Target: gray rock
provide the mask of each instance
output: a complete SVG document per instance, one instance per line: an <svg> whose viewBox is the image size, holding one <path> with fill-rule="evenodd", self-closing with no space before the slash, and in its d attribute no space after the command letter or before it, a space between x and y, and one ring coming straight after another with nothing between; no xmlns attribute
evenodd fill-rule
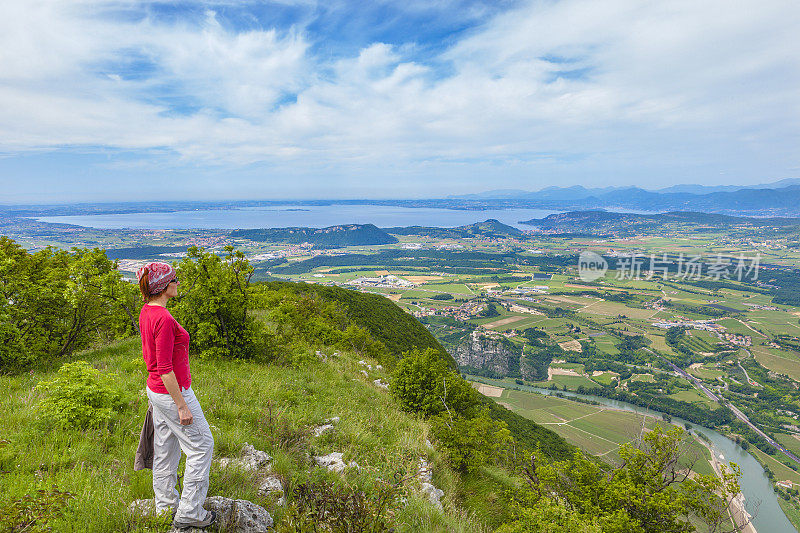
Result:
<svg viewBox="0 0 800 533"><path fill-rule="evenodd" d="M444 493L443 491L437 488L430 483L424 482L421 485L421 491L433 505L441 509L442 505L440 500Z"/></svg>
<svg viewBox="0 0 800 533"><path fill-rule="evenodd" d="M339 416L335 416L325 420L323 425L318 426L313 429L313 433L315 437L319 437L324 433L334 428L334 424L337 424L340 420Z"/></svg>
<svg viewBox="0 0 800 533"><path fill-rule="evenodd" d="M259 494L265 496L274 496L278 498L276 502L279 505L283 505L285 502L284 489L281 480L275 476L269 476L263 480L258 490Z"/></svg>
<svg viewBox="0 0 800 533"><path fill-rule="evenodd" d="M326 432L333 429L335 427L331 424L323 424L325 425L318 426L313 429L313 433L315 437L319 437L320 436Z"/></svg>
<svg viewBox="0 0 800 533"><path fill-rule="evenodd" d="M222 530L237 533L266 533L270 531L273 525L273 520L271 516L264 508L246 500L238 500L216 496L207 498L204 503L204 508L209 511L215 511L218 516L213 530ZM133 513L144 516L155 514L155 504L153 499L131 501L129 508ZM173 527L169 533L207 533L208 530L196 528L185 528L181 529Z"/></svg>
<svg viewBox="0 0 800 533"><path fill-rule="evenodd" d="M333 452L324 456L315 456L314 459L318 465L328 468L328 470L336 472L342 472L346 467L360 469L360 466L355 462L344 463L343 458L343 453L339 452Z"/></svg>
<svg viewBox="0 0 800 533"><path fill-rule="evenodd" d="M503 376L509 374L512 363L520 359L521 351L512 342L501 336L496 336L486 331L476 330L470 336L453 350L449 350L459 366L469 366L482 369L486 369Z"/></svg>
<svg viewBox="0 0 800 533"><path fill-rule="evenodd" d="M422 482L427 483L432 483L432 470L429 464L424 458L420 458L418 470L418 477Z"/></svg>
<svg viewBox="0 0 800 533"><path fill-rule="evenodd" d="M223 458L219 459L219 464L221 468L233 467L248 471L256 471L268 466L272 459L267 453L256 449L251 444L245 443L242 449L242 456L239 458Z"/></svg>
<svg viewBox="0 0 800 533"><path fill-rule="evenodd" d="M381 379L377 379L372 382L375 386L384 390L388 390L389 386L389 384L385 382Z"/></svg>
<svg viewBox="0 0 800 533"><path fill-rule="evenodd" d="M369 377L369 376L367 372L368 371L362 370L361 372L364 376L364 377L368 379Z"/></svg>
<svg viewBox="0 0 800 533"><path fill-rule="evenodd" d="M216 496L205 499L204 509L217 512L216 526L213 528L235 533L267 533L272 529L273 519L266 509L246 500L238 500ZM196 528L181 529L173 528L169 533L207 533L208 530Z"/></svg>

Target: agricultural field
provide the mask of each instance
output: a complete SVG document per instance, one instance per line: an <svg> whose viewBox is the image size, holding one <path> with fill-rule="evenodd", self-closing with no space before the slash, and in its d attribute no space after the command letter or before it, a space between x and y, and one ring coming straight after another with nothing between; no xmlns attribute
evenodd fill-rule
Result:
<svg viewBox="0 0 800 533"><path fill-rule="evenodd" d="M795 380L800 381L800 355L796 352L788 350L782 350L759 346L751 347L750 351L755 359L760 364L773 371L781 374L785 374Z"/></svg>
<svg viewBox="0 0 800 533"><path fill-rule="evenodd" d="M510 409L555 431L569 442L613 464L619 461L618 451L621 444L634 442L643 431L649 431L657 424L666 425L662 420L626 411L576 402L568 399L509 389L503 389L499 401ZM699 458L695 464L695 471L702 474L711 473L710 454L704 446L692 438L691 452Z"/></svg>

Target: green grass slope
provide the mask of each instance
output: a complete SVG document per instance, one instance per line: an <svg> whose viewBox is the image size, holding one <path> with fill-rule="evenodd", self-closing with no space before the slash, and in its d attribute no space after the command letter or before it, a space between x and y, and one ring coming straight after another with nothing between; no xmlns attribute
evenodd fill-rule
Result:
<svg viewBox="0 0 800 533"><path fill-rule="evenodd" d="M297 484L310 479L333 479L369 491L377 482L393 480L396 472L415 473L420 456L433 464L435 484L446 492L444 512L423 501L412 480L405 483L402 494L409 502L394 518L399 531L476 531L484 527L461 510L457 497L460 481L437 451L426 447L429 429L425 421L400 411L390 395L372 384L373 379L389 377L374 370L364 377L356 355L343 353L324 362L312 358L299 368L225 360L192 360L193 385L215 437L215 458L236 456L246 441L274 456L273 471L282 478L289 494ZM40 369L18 376L0 376L0 425L3 429L0 453L0 531L16 500L54 486L73 495L61 516L48 521L54 532L168 531L169 527L131 517L125 508L131 500L152 497L151 471L133 472L133 458L147 405L144 389L146 373L137 338L76 355L101 370L108 381L123 391L124 407L116 412L107 427L83 430L53 430L36 424L40 393L35 390L36 383L54 378L56 369ZM273 501L257 494L257 480L248 473L221 470L216 462L212 465L210 494L247 499L266 507L280 524L284 510ZM346 461L357 461L362 471L348 470L343 478L314 466L308 457L343 451ZM314 438L311 428L336 415L341 418L334 431Z"/></svg>
<svg viewBox="0 0 800 533"><path fill-rule="evenodd" d="M393 355L399 358L403 352L418 348L422 349L431 348L437 351L455 369L457 364L430 332L420 322L383 296L358 292L337 287L287 282L264 282L267 287L277 290L281 289L290 290L297 294L332 302L344 310L347 316L354 324L367 330L374 339L382 342Z"/></svg>

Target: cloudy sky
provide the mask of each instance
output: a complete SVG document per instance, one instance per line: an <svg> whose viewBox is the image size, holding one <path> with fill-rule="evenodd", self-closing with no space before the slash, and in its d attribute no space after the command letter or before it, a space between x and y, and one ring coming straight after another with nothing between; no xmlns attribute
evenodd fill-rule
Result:
<svg viewBox="0 0 800 533"><path fill-rule="evenodd" d="M551 185L637 185L655 189L679 183L753 184L800 176L800 4L797 0L555 0L539 1L421 0L350 2L341 0L169 2L54 0L4 1L0 29L0 203L120 200L277 198L432 197L502 188L534 190Z"/></svg>

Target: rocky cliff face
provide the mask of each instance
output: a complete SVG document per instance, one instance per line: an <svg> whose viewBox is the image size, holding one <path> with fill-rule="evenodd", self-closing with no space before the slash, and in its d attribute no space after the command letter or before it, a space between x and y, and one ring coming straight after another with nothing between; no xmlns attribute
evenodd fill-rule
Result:
<svg viewBox="0 0 800 533"><path fill-rule="evenodd" d="M468 338L451 352L459 367L469 371L480 371L490 375L501 376L518 375L520 367L520 350L509 341L502 337L493 336L476 329Z"/></svg>

